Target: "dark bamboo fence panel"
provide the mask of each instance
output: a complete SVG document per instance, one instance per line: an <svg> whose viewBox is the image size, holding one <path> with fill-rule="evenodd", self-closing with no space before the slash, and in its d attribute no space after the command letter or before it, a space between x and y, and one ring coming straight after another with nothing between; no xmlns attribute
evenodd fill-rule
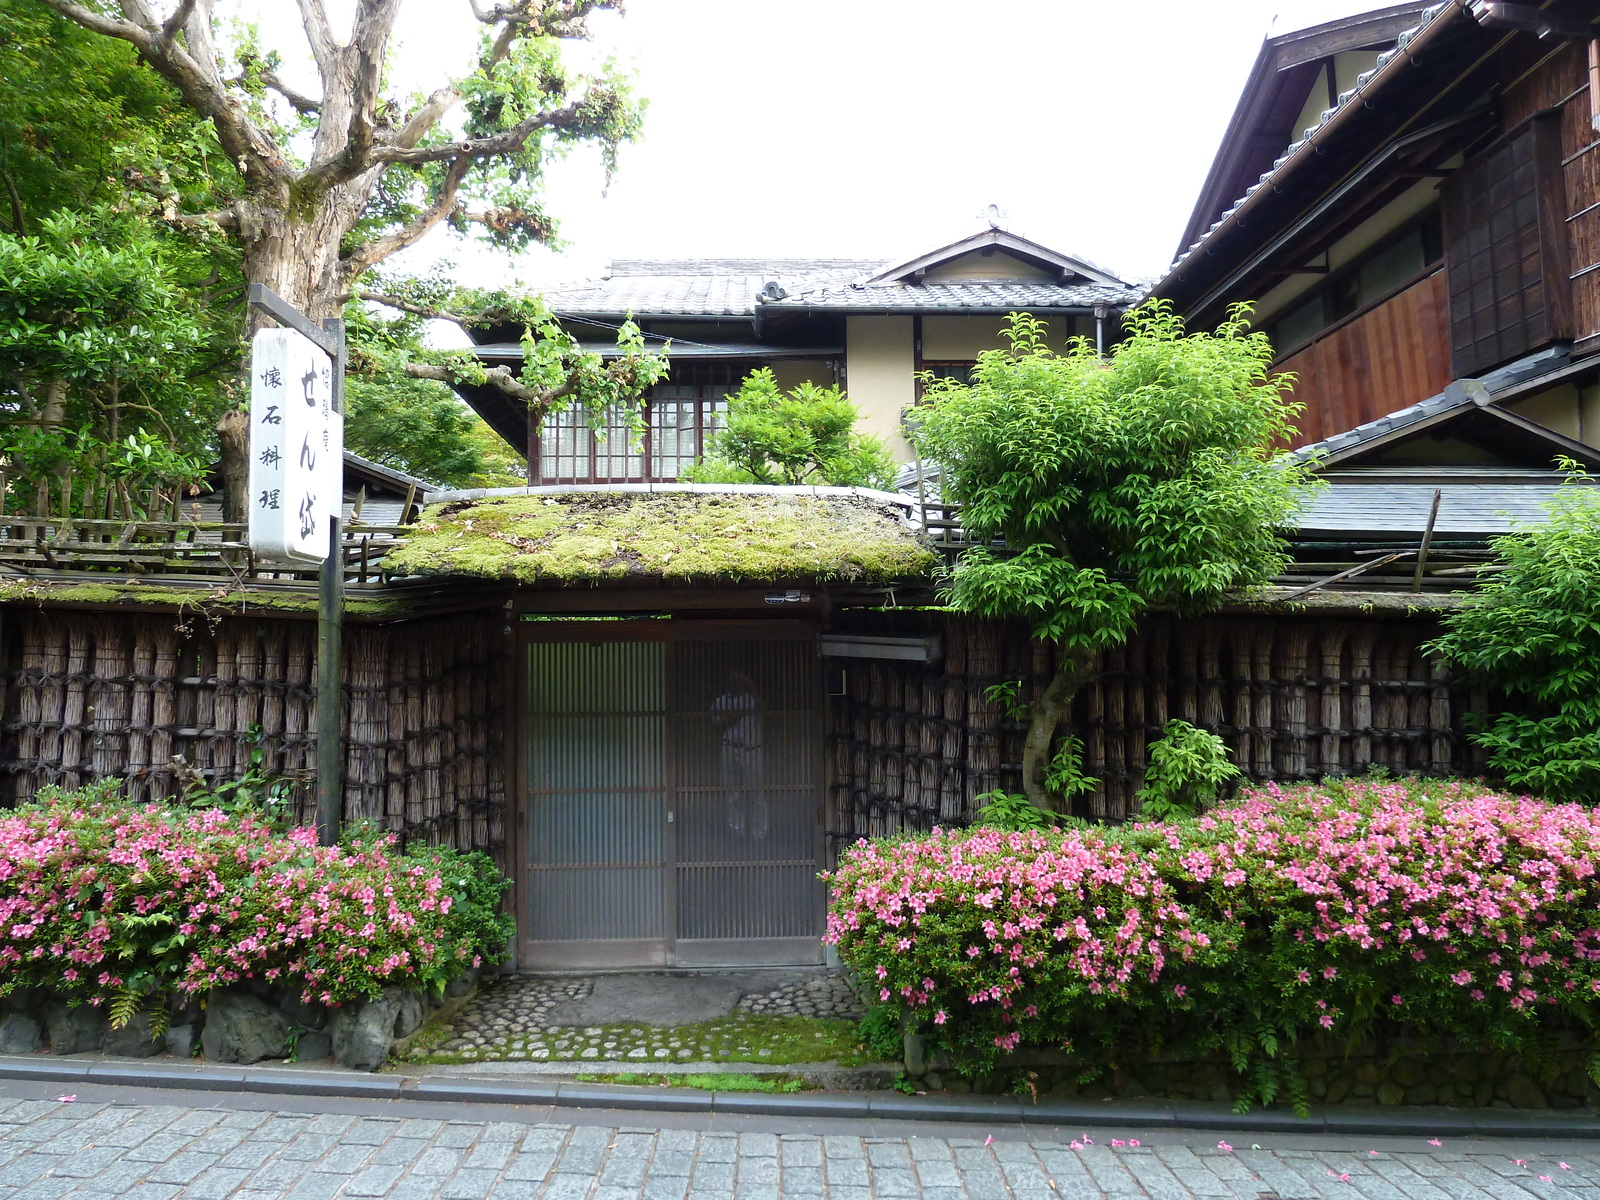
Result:
<svg viewBox="0 0 1600 1200"><path fill-rule="evenodd" d="M1447 665L1423 655L1419 647L1439 630L1427 619L1220 616L1190 621L1153 613L1124 645L1102 656L1098 674L1075 700L1070 727L1083 744L1086 772L1100 783L1074 800L1074 812L1117 822L1135 814L1149 747L1169 718L1184 719L1222 735L1248 779L1292 782L1363 773L1374 767L1439 775L1482 773L1483 754L1464 737L1463 715L1487 710L1488 695L1454 680ZM1017 681L1024 701L1040 696L1055 665L1052 647L1032 640L1025 628L946 615L884 612L852 615L853 629L939 632L946 646L943 663L926 665L894 661L845 662L845 694L830 699L830 836L835 843L971 820L974 796L999 788L1019 792L1025 724L987 694L992 685Z"/></svg>
<svg viewBox="0 0 1600 1200"><path fill-rule="evenodd" d="M3 736L0 802L19 802L49 783L71 788L98 778L120 778L136 800L169 796L178 789L175 755L217 783L236 778L250 766L253 749L260 748L263 771L295 781L301 820L313 819L316 726L315 627L312 622L252 617L174 625L172 617L137 614L105 615L11 609L4 613L0 702ZM496 617L468 616L350 628L345 638L344 737L346 764L345 819L373 821L406 837L501 854L506 836L500 746L503 655Z"/></svg>

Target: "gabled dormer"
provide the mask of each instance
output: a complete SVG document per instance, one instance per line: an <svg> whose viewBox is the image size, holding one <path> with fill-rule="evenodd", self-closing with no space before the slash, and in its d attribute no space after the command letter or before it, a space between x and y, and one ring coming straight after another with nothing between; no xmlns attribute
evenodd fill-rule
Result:
<svg viewBox="0 0 1600 1200"><path fill-rule="evenodd" d="M993 227L887 268L861 281L866 285L905 284L1034 282L1061 285L1095 283L1124 288L1127 283L1089 262L1052 249L1008 231Z"/></svg>

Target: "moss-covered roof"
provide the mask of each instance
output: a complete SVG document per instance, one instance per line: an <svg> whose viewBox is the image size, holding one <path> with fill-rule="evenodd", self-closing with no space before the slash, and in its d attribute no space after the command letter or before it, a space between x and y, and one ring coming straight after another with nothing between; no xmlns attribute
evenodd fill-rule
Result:
<svg viewBox="0 0 1600 1200"><path fill-rule="evenodd" d="M408 543L385 559L389 573L448 575L554 584L623 580L678 582L887 582L928 577L937 561L891 505L860 496L774 492L583 492L503 496L429 506Z"/></svg>
<svg viewBox="0 0 1600 1200"><path fill-rule="evenodd" d="M295 588L266 588L225 580L201 583L154 579L150 580L107 574L85 579L0 579L0 604L32 602L51 605L132 606L210 613L274 612L316 614L320 603L315 583ZM382 617L405 611L402 601L346 594L344 605L347 614L354 617Z"/></svg>

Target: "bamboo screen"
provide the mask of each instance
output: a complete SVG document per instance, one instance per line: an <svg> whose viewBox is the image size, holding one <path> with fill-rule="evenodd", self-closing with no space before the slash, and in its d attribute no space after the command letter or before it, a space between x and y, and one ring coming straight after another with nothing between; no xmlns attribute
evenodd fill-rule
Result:
<svg viewBox="0 0 1600 1200"><path fill-rule="evenodd" d="M1124 647L1103 656L1100 675L1074 702L1071 731L1083 741L1086 772L1101 783L1073 800L1075 813L1119 821L1133 814L1149 745L1170 718L1181 718L1221 734L1251 780L1302 781L1330 774L1361 774L1376 764L1400 773L1467 774L1482 772L1482 755L1463 735L1462 714L1487 709L1488 697L1454 682L1445 666L1422 655L1419 646L1438 631L1431 621L1397 619L1324 620L1222 616L1188 621L1152 614ZM1024 723L984 694L992 684L1021 680L1023 701L1041 693L1054 663L1051 647L1030 640L1025 628L951 617L925 617L924 630L943 634L945 661L927 666L897 661L844 661L844 694L830 698L830 835L833 843L971 820L973 796L998 788L1019 792ZM877 613L860 625L877 633L906 629L909 614Z"/></svg>
<svg viewBox="0 0 1600 1200"><path fill-rule="evenodd" d="M0 706L4 728L2 797L23 800L47 783L71 788L98 778L121 777L134 799L170 796L178 787L173 757L179 755L215 782L235 778L246 769L258 743L266 773L294 779L302 820L312 820L316 727L314 622L250 617L219 619L133 614L88 614L10 609L4 613ZM406 837L501 854L504 842L504 790L498 743L502 660L497 616L485 615L347 628L345 639L345 820L371 819Z"/></svg>

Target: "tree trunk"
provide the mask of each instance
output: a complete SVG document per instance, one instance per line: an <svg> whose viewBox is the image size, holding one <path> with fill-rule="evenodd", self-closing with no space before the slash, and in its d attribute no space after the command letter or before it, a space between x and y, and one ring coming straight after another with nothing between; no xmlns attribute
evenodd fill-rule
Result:
<svg viewBox="0 0 1600 1200"><path fill-rule="evenodd" d="M223 413L217 424L221 462L223 501L223 520L231 522L244 522L248 516L248 463L249 415L246 411L234 409Z"/></svg>
<svg viewBox="0 0 1600 1200"><path fill-rule="evenodd" d="M1054 738L1077 692L1093 678L1093 652L1063 649L1054 675L1041 698L1031 706L1030 725L1024 745L1023 762L1023 784L1028 800L1043 811L1054 811L1047 782Z"/></svg>

